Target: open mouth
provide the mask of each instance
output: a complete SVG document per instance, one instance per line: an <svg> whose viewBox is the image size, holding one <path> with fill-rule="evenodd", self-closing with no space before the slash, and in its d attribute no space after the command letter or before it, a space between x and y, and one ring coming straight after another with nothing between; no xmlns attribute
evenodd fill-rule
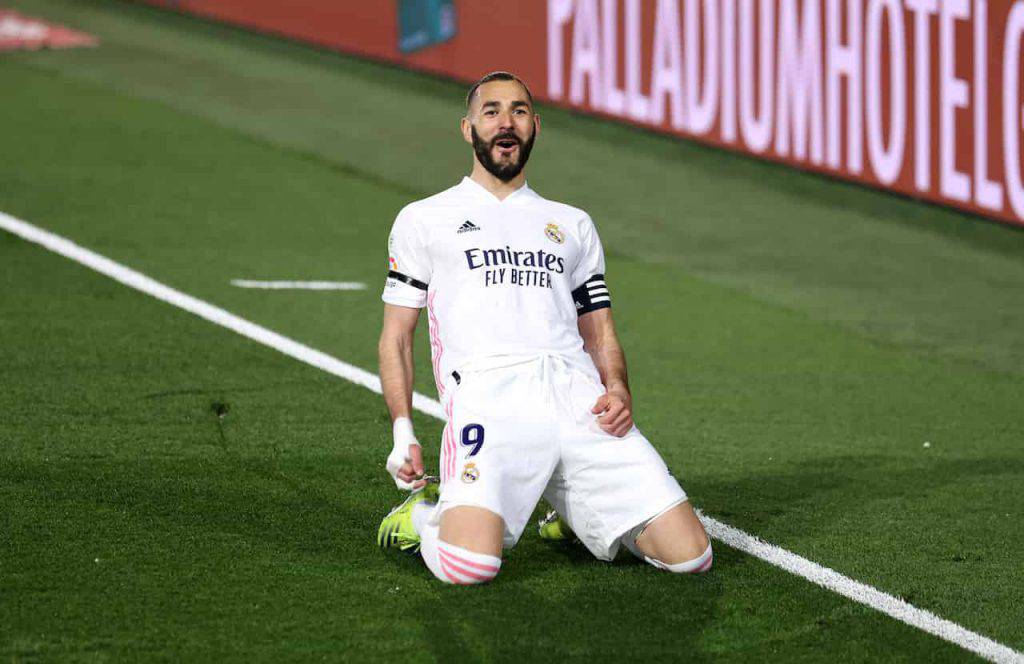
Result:
<svg viewBox="0 0 1024 664"><path fill-rule="evenodd" d="M514 138L501 138L494 141L501 155L509 155L513 153L515 149L517 149L519 145L519 141Z"/></svg>

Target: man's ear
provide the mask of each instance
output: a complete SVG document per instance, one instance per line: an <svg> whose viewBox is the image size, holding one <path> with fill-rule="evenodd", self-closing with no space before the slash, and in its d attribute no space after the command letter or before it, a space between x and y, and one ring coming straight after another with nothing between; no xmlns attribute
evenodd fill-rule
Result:
<svg viewBox="0 0 1024 664"><path fill-rule="evenodd" d="M471 122L467 116L462 118L460 122L460 128L465 141L468 143L472 144L472 126Z"/></svg>

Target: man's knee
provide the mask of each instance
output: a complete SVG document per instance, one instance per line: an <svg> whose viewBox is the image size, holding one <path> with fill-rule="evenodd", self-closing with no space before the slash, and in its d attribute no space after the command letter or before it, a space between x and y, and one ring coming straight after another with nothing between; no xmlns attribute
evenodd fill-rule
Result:
<svg viewBox="0 0 1024 664"><path fill-rule="evenodd" d="M695 557L689 557L685 555L666 555L663 560L649 555L639 548L631 532L623 536L622 542L635 556L657 568L675 573L686 574L703 573L709 571L713 563L713 551L711 543L707 539L703 552Z"/></svg>
<svg viewBox="0 0 1024 664"><path fill-rule="evenodd" d="M662 513L623 536L623 543L634 555L656 567L676 573L703 573L710 569L713 559L712 546L699 519L688 502L683 502Z"/></svg>
<svg viewBox="0 0 1024 664"><path fill-rule="evenodd" d="M437 548L438 563L437 568L440 572L437 577L447 583L461 585L472 585L486 583L492 580L497 576L502 562L500 557L476 552L439 540Z"/></svg>
<svg viewBox="0 0 1024 664"><path fill-rule="evenodd" d="M439 538L443 541L468 550L500 557L505 529L505 523L501 516L494 512L483 507L464 505L456 505L444 509L440 517Z"/></svg>
<svg viewBox="0 0 1024 664"><path fill-rule="evenodd" d="M502 543L505 528L503 519L495 512L475 506L454 506L442 512L436 556L436 565L430 567L437 577L447 583L466 585L486 583L494 579L500 570Z"/></svg>

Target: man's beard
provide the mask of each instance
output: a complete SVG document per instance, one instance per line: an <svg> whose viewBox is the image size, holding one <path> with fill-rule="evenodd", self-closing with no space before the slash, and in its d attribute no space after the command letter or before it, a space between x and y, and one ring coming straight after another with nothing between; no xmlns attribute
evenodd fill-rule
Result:
<svg viewBox="0 0 1024 664"><path fill-rule="evenodd" d="M527 164L535 139L535 130L530 136L526 142L522 142L516 134L510 132L497 135L489 142L483 141L479 136L474 126L471 130L474 151L479 161L487 171L505 183L517 177ZM504 164L499 164L492 159L492 151L497 141L502 139L514 139L519 146L519 157L517 161Z"/></svg>

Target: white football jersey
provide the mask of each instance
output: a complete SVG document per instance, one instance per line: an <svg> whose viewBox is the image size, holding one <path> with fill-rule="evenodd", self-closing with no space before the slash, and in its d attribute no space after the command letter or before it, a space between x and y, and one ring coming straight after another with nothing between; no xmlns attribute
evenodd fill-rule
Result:
<svg viewBox="0 0 1024 664"><path fill-rule="evenodd" d="M389 238L389 271L382 298L388 304L427 309L435 382L443 399L445 377L461 368L491 361L550 354L594 370L577 328L577 316L612 304L604 281L605 263L600 239L589 215L577 208L545 199L525 185L501 201L467 176L458 185L431 197L411 203L399 212Z"/></svg>

